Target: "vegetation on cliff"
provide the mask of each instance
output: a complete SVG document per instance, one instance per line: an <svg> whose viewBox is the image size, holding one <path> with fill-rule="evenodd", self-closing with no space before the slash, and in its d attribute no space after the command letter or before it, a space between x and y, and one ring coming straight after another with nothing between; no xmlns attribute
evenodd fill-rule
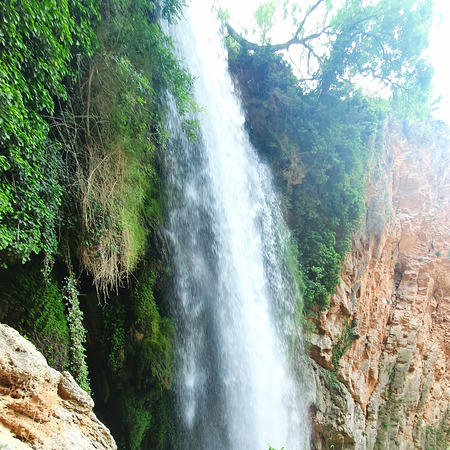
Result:
<svg viewBox="0 0 450 450"><path fill-rule="evenodd" d="M0 14L1 27L0 62L0 124L2 128L0 138L1 197L0 210L0 239L1 261L4 265L10 258L29 259L31 253L44 253L49 259L57 252L57 233L59 212L63 197L62 179L64 175L61 143L51 138L50 122L46 119L55 113L55 102L67 100L68 87L74 80L77 70L77 55L88 57L93 51L96 42L94 30L97 14L97 6L92 2L40 2L36 1L20 2L11 0L5 3Z"/></svg>
<svg viewBox="0 0 450 450"><path fill-rule="evenodd" d="M261 43L251 42L236 32L228 23L230 66L242 90L249 132L254 145L272 165L285 199L288 220L298 251L306 311L311 312L327 309L329 296L339 281L339 274L352 234L359 225L364 206L366 175L383 138L383 125L385 116L393 110L399 117L420 117L428 114L432 70L420 56L427 43L428 27L431 20L431 2L379 2L375 4L347 1L340 7L334 7L328 2L318 0L300 15L295 7L293 37L282 44L274 44L269 37L277 2L270 2L261 6L255 16L261 32ZM377 90L365 94L361 80L368 76L377 87L382 85L392 91L389 98L381 100ZM300 59L295 67L296 74L279 52L296 46L300 48ZM289 2L283 2L286 18ZM309 28L310 21L319 23Z"/></svg>
<svg viewBox="0 0 450 450"><path fill-rule="evenodd" d="M177 20L184 2L178 0L144 1L99 0L31 1L10 0L5 3L0 14L0 257L1 269L0 319L14 326L33 341L55 367L70 370L82 386L90 390L84 350L86 346L99 416L106 416L115 427L113 431L124 448L165 447L170 416L168 400L173 360L172 344L174 331L168 318L159 314L165 300L162 294L155 298L153 289L164 273L164 245L159 232L163 214L160 189L159 155L167 143L162 97L169 90L181 114L185 114L195 107L190 95L192 80L173 54L170 40L161 30L158 19ZM191 136L196 124L186 120L184 129ZM119 411L117 419L107 415L112 410Z"/></svg>

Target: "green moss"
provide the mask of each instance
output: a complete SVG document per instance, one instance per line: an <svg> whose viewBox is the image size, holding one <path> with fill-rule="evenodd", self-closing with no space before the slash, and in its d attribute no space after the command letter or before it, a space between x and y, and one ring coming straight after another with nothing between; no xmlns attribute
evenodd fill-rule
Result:
<svg viewBox="0 0 450 450"><path fill-rule="evenodd" d="M45 280L39 267L29 262L28 264L12 266L8 269L0 269L0 303L1 321L15 328L23 335L32 341L44 355L51 366L59 370L68 370L70 341L68 327L64 312L65 308L62 299L62 295L58 288L57 284L53 278Z"/></svg>
<svg viewBox="0 0 450 450"><path fill-rule="evenodd" d="M132 353L136 363L136 375L139 380L156 384L159 388L169 388L172 376L174 327L168 318L162 318L160 314L154 298L153 289L155 281L154 275L150 273L147 277L141 279L137 284L131 298L133 315L135 319L134 324L134 330L135 336L132 342Z"/></svg>
<svg viewBox="0 0 450 450"><path fill-rule="evenodd" d="M101 308L101 332L99 336L99 355L111 394L102 400L107 402L101 408L103 416L111 427L121 447L133 449L146 448L175 448L173 444L176 440L174 406L170 391L174 361L173 343L174 339L174 329L170 320L162 315L155 299L154 290L157 277L154 271L146 269L139 273L130 292L110 298L105 306ZM98 376L96 383L106 384ZM111 418L111 411L115 412Z"/></svg>
<svg viewBox="0 0 450 450"><path fill-rule="evenodd" d="M108 303L101 309L102 321L102 333L100 337L102 349L106 359L108 368L115 373L119 373L123 368L125 362L126 352L125 344L126 346L127 333L125 329L126 324L125 307L116 296L108 300Z"/></svg>

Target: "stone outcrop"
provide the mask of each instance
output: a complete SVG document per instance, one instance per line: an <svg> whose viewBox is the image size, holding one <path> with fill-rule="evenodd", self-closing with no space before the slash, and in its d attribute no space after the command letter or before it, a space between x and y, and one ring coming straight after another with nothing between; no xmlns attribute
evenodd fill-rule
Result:
<svg viewBox="0 0 450 450"><path fill-rule="evenodd" d="M28 341L19 335L17 331L5 325L0 325L0 447L8 449L34 448L39 449L75 449L79 450L98 449L117 449L116 445L109 431L96 417L92 411L94 404L89 395L79 387L68 372L61 373L49 367L43 355Z"/></svg>
<svg viewBox="0 0 450 450"><path fill-rule="evenodd" d="M374 170L367 200L367 214L360 230L354 237L351 251L346 258L341 275L341 283L331 301L331 308L320 316L316 323L317 331L311 338L311 356L316 363L315 368L318 391L313 420L316 448L340 449L445 449L449 446L450 414L450 158L449 130L443 123L433 123L429 128L387 129L382 162ZM333 355L343 349L343 337L349 344L333 373Z"/></svg>

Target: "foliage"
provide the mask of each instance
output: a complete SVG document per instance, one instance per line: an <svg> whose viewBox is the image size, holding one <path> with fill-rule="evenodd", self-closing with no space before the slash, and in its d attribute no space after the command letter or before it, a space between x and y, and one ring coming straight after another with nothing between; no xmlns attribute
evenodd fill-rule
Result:
<svg viewBox="0 0 450 450"><path fill-rule="evenodd" d="M134 290L132 297L132 310L134 318L134 330L136 337L133 346L133 353L136 358L135 365L136 370L135 374L141 385L151 383L161 388L169 388L171 384L173 359L172 347L174 335L174 329L169 319L161 317L154 299L153 288L155 281L154 275L150 273L145 279L141 279Z"/></svg>
<svg viewBox="0 0 450 450"><path fill-rule="evenodd" d="M348 248L351 235L358 225L364 208L365 174L378 143L374 138L382 127L384 104L364 97L360 92L345 97L329 95L319 100L319 94L303 92L290 68L280 57L265 49L250 55L246 51L230 52L232 71L240 78L247 115L248 127L252 141L273 167L286 201L288 223L292 231L298 250L298 260L303 279L306 312L322 310L328 306L328 298L338 283L341 264Z"/></svg>
<svg viewBox="0 0 450 450"><path fill-rule="evenodd" d="M174 359L173 351L174 329L169 319L161 315L154 296L154 287L156 280L155 272L147 269L140 273L130 297L113 296L101 312L101 334L99 340L101 347L100 354L115 394L109 397L109 408L120 413L114 419L117 423L117 439L131 449L145 448L168 448L174 438L173 423L173 403L169 399Z"/></svg>
<svg viewBox="0 0 450 450"><path fill-rule="evenodd" d="M102 327L103 331L100 339L101 341L102 351L106 356L107 367L114 373L118 373L123 369L125 361L126 351L125 344L126 346L127 333L125 328L126 320L126 313L125 306L119 301L118 297L112 297L105 306L101 309L102 321Z"/></svg>
<svg viewBox="0 0 450 450"><path fill-rule="evenodd" d="M134 392L130 392L127 396L122 398L121 409L123 412L123 418L124 422L123 426L127 429L127 447L133 450L142 448L141 446L144 436L150 425L152 417L150 410L150 405L147 405L145 401L143 401L143 397L137 397Z"/></svg>
<svg viewBox="0 0 450 450"><path fill-rule="evenodd" d="M167 136L164 126L164 112L160 100L167 90L171 92L181 113L185 114L195 107L190 94L192 80L189 74L183 69L174 55L171 43L155 21L156 13L167 17L170 12L179 14L182 2L168 1L159 3L111 0L102 3L101 12L102 19L99 28L99 48L90 60L82 66L82 75L79 80L79 97L73 110L66 110L63 120L55 121L55 130L65 145L70 179L77 180L70 187L72 203L66 210L69 217L76 211L75 221L79 235L77 253L83 267L92 277L97 290L107 296L112 289L118 292L145 252L149 233L161 222L161 210L159 198L158 153L166 146ZM186 120L186 132L192 134L196 125Z"/></svg>
<svg viewBox="0 0 450 450"><path fill-rule="evenodd" d="M432 16L432 3L428 0L421 1L413 0L404 0L397 2L387 2L363 3L353 0L349 0L336 13L330 21L330 29L336 35L336 40L331 44L328 58L324 59L320 69L322 82L322 90L327 89L336 81L346 78L350 80L357 75L368 76L396 89L411 82L412 77L422 76L423 71L428 71L429 67L420 57L423 49L428 45L428 34Z"/></svg>
<svg viewBox="0 0 450 450"><path fill-rule="evenodd" d="M173 325L161 315L153 291L157 271L146 270L138 277L136 270L145 253L149 266L159 267L157 247L161 245L159 229L162 219L158 157L167 144L163 97L170 93L182 115L197 108L190 93L193 80L174 54L173 45L158 23L159 17L173 23L180 15L184 0L108 0L18 1L8 0L0 12L0 127L0 259L11 266L5 273L5 287L0 313L5 320L35 340L58 368L70 369L85 389L89 388L84 346L86 336L79 301L78 287L88 296L80 297L83 306L90 308L85 316L92 338L88 343L96 393L105 392L104 400L112 411L121 411L116 419L100 408L116 426L119 441L131 448L151 447L168 448L173 441L173 402L169 398L173 361ZM40 252L47 254L45 270L49 281L44 286L43 275L26 265L17 282L10 286L17 258L25 260ZM106 300L112 289L116 292L101 311L87 304L91 281ZM87 272L79 286L72 275L63 279L63 267L73 265ZM194 137L197 124L185 118L184 128L189 137ZM63 282L63 297L50 271L53 257L57 261L53 271ZM67 306L67 322L64 316L64 300ZM137 287L131 287L137 276Z"/></svg>
<svg viewBox="0 0 450 450"><path fill-rule="evenodd" d="M341 358L350 347L354 341L358 336L355 320L351 322L347 320L344 326L344 330L338 340L333 346L332 351L332 356L331 361L333 365L333 369L325 372L326 381L329 389L332 393L332 397L334 396L333 392L337 393L341 392L342 388L341 384L338 379L337 375L339 368L339 362Z"/></svg>
<svg viewBox="0 0 450 450"><path fill-rule="evenodd" d="M153 100L154 93L145 77L136 72L128 61L100 54L91 61L88 78L86 98L90 98L89 113L90 120L86 127L86 148L76 159L80 164L76 169L78 191L76 197L80 203L81 221L81 240L78 251L82 264L92 276L97 289L106 294L110 288L117 288L125 277L133 270L145 249L148 223L146 222L144 210L150 200L146 199L158 178L154 166L155 144L151 128L151 115L147 103ZM155 222L157 211L147 211Z"/></svg>
<svg viewBox="0 0 450 450"><path fill-rule="evenodd" d="M295 281L299 289L300 293L305 291L306 288L304 279L303 274L300 268L299 259L298 244L294 238L289 234L289 239L284 242L284 247L283 252L287 267L289 272ZM303 321L303 299L300 295L297 301L297 305L298 317L299 321Z"/></svg>
<svg viewBox="0 0 450 450"><path fill-rule="evenodd" d="M365 172L373 155L369 137L380 127L382 116L377 107L361 97L356 97L343 101L330 96L324 105L307 114L311 119L299 147L303 149L312 149L302 157L305 168L305 177L302 183L292 187L293 205L291 222L294 228L294 233L299 242L300 258L307 276L306 302L314 299L322 307L328 303L328 295L332 293L339 280L338 276L343 259L347 251L352 233L359 225L360 218L364 208Z"/></svg>
<svg viewBox="0 0 450 450"><path fill-rule="evenodd" d="M337 378L337 372L333 371L327 371L325 374L326 381L328 386L328 388L332 394L331 393L332 399L335 394L333 393L338 393L342 392L342 387L340 382Z"/></svg>
<svg viewBox="0 0 450 450"><path fill-rule="evenodd" d="M65 284L63 294L63 298L67 308L67 323L69 328L70 342L70 370L76 381L86 392L90 393L88 373L88 368L86 362L84 343L86 339L87 332L83 326L83 314L80 308L78 297L79 294L73 274L65 278Z"/></svg>
<svg viewBox="0 0 450 450"><path fill-rule="evenodd" d="M170 448L175 440L173 402L169 391L172 377L174 329L169 319L161 315L153 291L158 270L145 269L139 276L135 269L146 253L149 266L160 267L157 248L161 243L158 230L162 220L158 157L167 144L162 97L171 94L181 114L187 115L196 106L190 93L193 79L178 61L169 38L165 36L157 20L161 17L171 22L179 17L184 0L143 1L113 0L69 0L57 3L52 0L22 2L10 0L0 11L0 127L0 259L11 267L3 270L0 317L34 340L53 365L60 369L70 368L79 384L89 391L89 384L84 345L86 338L78 290L89 291L89 280L107 297L113 288L116 292L99 314L91 305L86 319L92 338L89 343L90 362L96 369L92 374L97 397L103 392L107 407L118 417L111 417L100 402L100 408L115 427L119 442L129 448ZM52 258L56 259L54 270L62 283L64 265L78 267L87 272L79 286L72 274L63 280L63 295L58 289L50 268ZM46 255L48 283L35 266L26 265L15 274L16 258L25 260L42 251ZM184 126L187 136L194 137L197 124L186 119ZM86 296L80 300L86 306Z"/></svg>
<svg viewBox="0 0 450 450"><path fill-rule="evenodd" d="M69 363L69 350L70 344L69 331L64 312L64 306L61 294L54 279L45 280L38 266L30 262L25 265L14 264L10 269L0 269L0 319L16 329L23 335L32 341L45 356L49 365L59 370L67 370Z"/></svg>
<svg viewBox="0 0 450 450"><path fill-rule="evenodd" d="M301 86L305 89L313 90L321 95L327 95L331 91L355 91L363 78L371 79L372 91L388 90L395 96L397 107L401 107L405 115L413 113L424 114L429 110L432 70L430 64L420 56L428 44L428 35L432 20L432 0L415 0L362 2L358 0L347 0L334 4L326 0L313 1L304 11L297 3L287 1L263 3L255 13L256 22L261 31L261 44L249 41L236 32L229 23L225 23L229 33L244 49L255 51L265 50L272 52L283 50L288 52L292 46L296 48L295 60ZM281 4L283 8L285 21L291 21L285 25L293 27L292 37L286 42L273 44L268 36L274 24L275 9Z"/></svg>
<svg viewBox="0 0 450 450"><path fill-rule="evenodd" d="M170 430L167 426L166 420L161 421L163 412L157 409L164 400L172 381L173 353L174 329L169 319L161 317L154 298L153 289L155 278L150 272L146 277L142 277L135 289L131 300L132 312L134 320L134 337L128 360L134 368L133 374L137 388L135 396L141 398L146 405L145 409L152 413L153 421L149 423L147 429L153 429L153 434L147 436L144 447L159 448L166 448ZM159 427L156 427L155 421L160 422ZM138 444L135 448L140 448Z"/></svg>
<svg viewBox="0 0 450 450"><path fill-rule="evenodd" d="M162 2L148 2L144 0L133 1L110 0L102 4L102 25L99 31L99 37L104 48L107 53L112 53L119 58L124 58L129 61L134 70L147 78L152 86L158 93L163 94L167 90L171 92L182 115L196 108L191 93L193 78L181 65L173 51L173 45L170 39L164 34L156 20L155 11L161 9L168 21L173 21L179 15L184 2L177 0L173 0ZM156 110L148 113L158 114L160 106L154 99L148 106ZM169 15L171 11L175 16Z"/></svg>
<svg viewBox="0 0 450 450"><path fill-rule="evenodd" d="M33 0L26 2L7 0L0 13L0 130L0 197L0 250L7 250L1 255L4 262L13 257L20 257L24 262L33 253L43 252L50 256L55 253L57 242L56 229L59 209L62 199L61 174L62 164L59 145L49 139L49 127L43 116L54 113L54 98L66 99L65 77L69 74L70 61L74 58L73 50L83 53L90 53L93 39L91 25L87 21L95 17L95 6L93 2L69 1L54 2L50 0L42 1ZM83 17L75 20L72 13L77 10L83 12Z"/></svg>
<svg viewBox="0 0 450 450"><path fill-rule="evenodd" d="M0 16L0 85L0 123L2 127L0 138L0 242L1 260L5 264L19 256L24 261L33 253L44 252L50 262L58 247L57 227L63 226L67 241L66 247L71 247L81 231L77 252L84 267L92 274L97 288L105 293L118 285L130 273L145 250L148 226L154 226L160 216L155 186L158 182L155 167L156 150L162 148L166 139L158 95L167 90L171 91L181 112L185 113L195 106L189 93L193 80L180 65L173 53L171 43L155 22L158 15L171 21L180 15L183 1L136 2L113 0L102 2L98 41L94 29L99 17L99 0L36 1L22 3L11 0L5 4ZM186 121L186 131L192 134L196 125Z"/></svg>
<svg viewBox="0 0 450 450"><path fill-rule="evenodd" d="M275 0L270 2L260 4L254 14L255 19L257 25L260 30L260 39L263 44L269 43L268 39L267 34L274 25L274 14L276 10L277 3Z"/></svg>

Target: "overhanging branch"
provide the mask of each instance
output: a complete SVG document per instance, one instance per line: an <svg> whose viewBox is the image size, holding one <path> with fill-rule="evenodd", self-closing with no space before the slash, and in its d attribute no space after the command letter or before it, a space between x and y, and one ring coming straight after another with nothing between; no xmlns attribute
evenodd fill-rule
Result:
<svg viewBox="0 0 450 450"><path fill-rule="evenodd" d="M288 50L291 45L303 45L309 52L311 48L308 44L309 41L319 38L322 34L326 33L328 27L326 27L321 31L302 38L300 38L296 35L285 43L260 45L253 42L249 41L237 32L234 29L229 23L225 22L226 27L229 35L239 44L246 49L255 51L265 49L267 49L274 52L284 50Z"/></svg>

